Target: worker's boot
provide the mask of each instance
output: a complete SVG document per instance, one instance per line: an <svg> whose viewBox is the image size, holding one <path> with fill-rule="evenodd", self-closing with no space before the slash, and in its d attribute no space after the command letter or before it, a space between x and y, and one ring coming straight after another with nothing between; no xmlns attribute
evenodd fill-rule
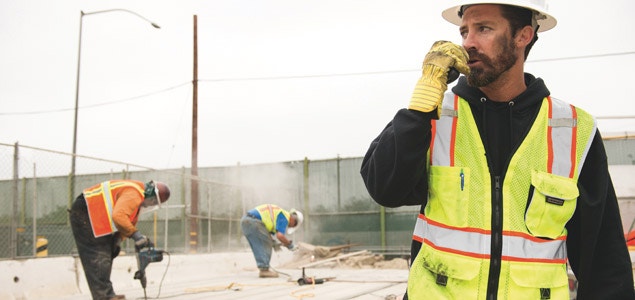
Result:
<svg viewBox="0 0 635 300"><path fill-rule="evenodd" d="M261 269L259 273L259 277L262 278L276 278L280 275L277 272L269 270L270 269L265 270Z"/></svg>

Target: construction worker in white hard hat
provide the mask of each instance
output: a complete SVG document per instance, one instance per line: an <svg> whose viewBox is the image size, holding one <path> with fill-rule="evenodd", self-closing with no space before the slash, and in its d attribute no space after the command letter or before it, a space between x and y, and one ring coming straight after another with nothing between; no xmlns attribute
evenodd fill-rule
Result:
<svg viewBox="0 0 635 300"><path fill-rule="evenodd" d="M241 221L241 229L251 248L259 271L259 277L264 278L274 278L279 276L277 272L271 269L270 262L273 249L279 250L280 244L295 252L299 248L288 235L293 233L299 228L302 223L304 218L302 213L294 209L287 211L274 204L262 204L246 212Z"/></svg>
<svg viewBox="0 0 635 300"><path fill-rule="evenodd" d="M370 194L377 203L388 207L422 205L413 234L410 271L405 299L570 299L567 261L578 280L577 299L635 299L631 262L624 238L619 208L609 173L604 146L594 118L582 109L551 96L543 80L524 71L524 62L538 34L556 26L556 19L549 14L544 1L465 1L442 11L442 17L458 27L462 45L444 41L435 42L424 58L421 77L416 85L407 109L401 109L371 144L362 163L361 173ZM447 91L449 78L457 72L462 74L453 88Z"/></svg>

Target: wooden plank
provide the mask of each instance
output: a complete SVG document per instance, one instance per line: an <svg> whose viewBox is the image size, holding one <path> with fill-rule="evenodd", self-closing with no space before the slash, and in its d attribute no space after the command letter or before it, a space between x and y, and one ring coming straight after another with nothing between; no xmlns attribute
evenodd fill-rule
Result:
<svg viewBox="0 0 635 300"><path fill-rule="evenodd" d="M300 266L297 268L305 268L314 266L319 265L323 263L341 259L353 256L370 253L369 252L368 250L362 250L360 251L346 254L319 261Z"/></svg>

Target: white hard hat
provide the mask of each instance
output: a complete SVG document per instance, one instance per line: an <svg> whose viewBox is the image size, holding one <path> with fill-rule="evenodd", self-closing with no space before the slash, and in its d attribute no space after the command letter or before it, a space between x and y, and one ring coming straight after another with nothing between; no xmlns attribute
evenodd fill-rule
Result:
<svg viewBox="0 0 635 300"><path fill-rule="evenodd" d="M546 0L518 0L496 1L486 1L465 0L463 1L459 1L460 4L449 8L443 11L442 14L443 18L453 24L460 26L461 24L461 17L458 16L462 6L466 5L483 4L501 4L522 7L530 10L534 12L534 18L531 22L536 22L539 27L538 32L541 32L549 30L555 27L557 22L554 17L547 13L548 7Z"/></svg>
<svg viewBox="0 0 635 300"><path fill-rule="evenodd" d="M293 233L298 229L299 229L303 221L303 214L299 211L295 209L291 209L290 212L291 215L295 214L296 216L296 222L297 222L295 227L288 227L287 232L288 234L292 234Z"/></svg>

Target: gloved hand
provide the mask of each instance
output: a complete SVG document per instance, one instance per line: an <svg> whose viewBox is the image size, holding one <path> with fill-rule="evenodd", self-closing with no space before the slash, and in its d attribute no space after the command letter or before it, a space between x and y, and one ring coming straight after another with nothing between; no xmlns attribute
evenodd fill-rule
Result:
<svg viewBox="0 0 635 300"><path fill-rule="evenodd" d="M451 67L463 74L469 74L469 68L467 64L469 56L463 47L447 41L436 41L433 45L425 57L422 68L422 75L417 83L409 104L408 108L414 110L425 112L430 112L437 108L437 119L441 109L441 103L445 92L447 88L448 73Z"/></svg>
<svg viewBox="0 0 635 300"><path fill-rule="evenodd" d="M291 251L296 251L300 248L291 241L290 242L287 246L287 248Z"/></svg>
<svg viewBox="0 0 635 300"><path fill-rule="evenodd" d="M135 246L138 250L139 249L150 246L151 244L151 242L149 238L142 234L138 231L135 231L131 236L131 237L135 242Z"/></svg>

